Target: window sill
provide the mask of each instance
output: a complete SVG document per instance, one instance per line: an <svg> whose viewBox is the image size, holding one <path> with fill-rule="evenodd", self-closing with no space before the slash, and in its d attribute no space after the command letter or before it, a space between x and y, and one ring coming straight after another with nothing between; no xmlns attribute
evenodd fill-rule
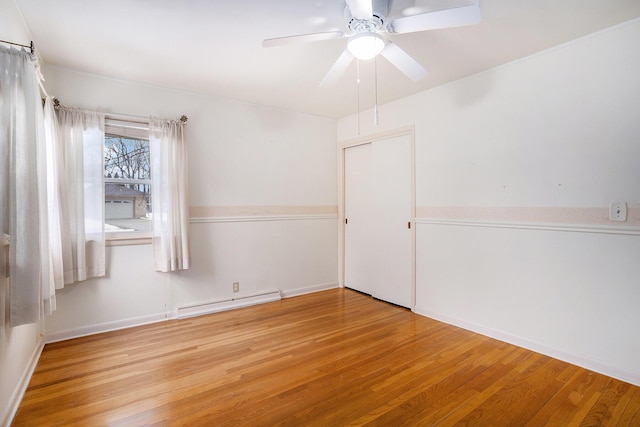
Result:
<svg viewBox="0 0 640 427"><path fill-rule="evenodd" d="M105 239L105 246L117 246L140 245L148 245L152 244L152 238L151 233L144 232L130 233L119 233L115 232L106 234Z"/></svg>

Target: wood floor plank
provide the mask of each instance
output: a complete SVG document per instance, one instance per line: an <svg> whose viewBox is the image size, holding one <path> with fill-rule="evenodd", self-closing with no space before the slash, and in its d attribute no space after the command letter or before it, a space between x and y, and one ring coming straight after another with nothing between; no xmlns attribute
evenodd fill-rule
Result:
<svg viewBox="0 0 640 427"><path fill-rule="evenodd" d="M631 385L618 380L612 379L598 400L581 423L583 426L600 426L608 424L618 403L623 395L631 388Z"/></svg>
<svg viewBox="0 0 640 427"><path fill-rule="evenodd" d="M50 344L44 350L12 425L17 426L99 426L244 425L257 426L318 425L420 425L539 426L590 425L640 426L640 388L539 354L424 317L347 289L336 289L251 307L192 318L175 320Z"/></svg>
<svg viewBox="0 0 640 427"><path fill-rule="evenodd" d="M640 426L640 388L635 386L631 393L629 393L629 401L626 405L624 410L622 414L620 415L619 420L615 420L617 424L614 425L624 427L631 427Z"/></svg>

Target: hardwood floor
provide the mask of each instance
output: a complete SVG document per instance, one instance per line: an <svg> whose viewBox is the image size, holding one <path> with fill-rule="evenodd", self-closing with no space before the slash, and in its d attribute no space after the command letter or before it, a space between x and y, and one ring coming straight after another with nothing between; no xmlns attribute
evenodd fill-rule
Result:
<svg viewBox="0 0 640 427"><path fill-rule="evenodd" d="M268 304L182 320L175 320L51 344L46 346L14 421L15 426L251 425L316 425L320 426L369 425L586 426L640 426L640 387L414 314L349 290L338 289L296 297Z"/></svg>

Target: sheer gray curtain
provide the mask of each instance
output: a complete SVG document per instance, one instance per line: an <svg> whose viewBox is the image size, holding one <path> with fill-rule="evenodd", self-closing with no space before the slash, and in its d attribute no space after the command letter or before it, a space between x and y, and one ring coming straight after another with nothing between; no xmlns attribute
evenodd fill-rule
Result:
<svg viewBox="0 0 640 427"><path fill-rule="evenodd" d="M35 68L31 55L25 51L0 46L0 134L0 225L3 234L9 242L10 322L11 326L37 322L46 314L55 309L55 293L50 262L47 205L46 152L43 123L43 114L38 83L39 74Z"/></svg>

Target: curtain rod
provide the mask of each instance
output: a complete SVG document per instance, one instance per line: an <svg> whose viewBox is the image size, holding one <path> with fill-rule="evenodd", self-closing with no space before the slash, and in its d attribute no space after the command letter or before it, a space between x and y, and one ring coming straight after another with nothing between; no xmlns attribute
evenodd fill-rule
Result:
<svg viewBox="0 0 640 427"><path fill-rule="evenodd" d="M104 113L105 117L117 120L133 121L137 122L148 123L149 121L149 117L124 114ZM53 100L55 108L56 107L64 106L60 102L58 98L54 98ZM189 118L185 115L182 115L179 119L181 122L186 124Z"/></svg>
<svg viewBox="0 0 640 427"><path fill-rule="evenodd" d="M9 41L4 40L0 40L0 42L12 45L17 46L28 48L29 48L32 54L35 52L35 48L34 43L33 41L30 41L30 45L27 45Z"/></svg>
<svg viewBox="0 0 640 427"><path fill-rule="evenodd" d="M45 98L48 98L49 96L42 82L42 80L38 79L38 83L41 91Z"/></svg>

